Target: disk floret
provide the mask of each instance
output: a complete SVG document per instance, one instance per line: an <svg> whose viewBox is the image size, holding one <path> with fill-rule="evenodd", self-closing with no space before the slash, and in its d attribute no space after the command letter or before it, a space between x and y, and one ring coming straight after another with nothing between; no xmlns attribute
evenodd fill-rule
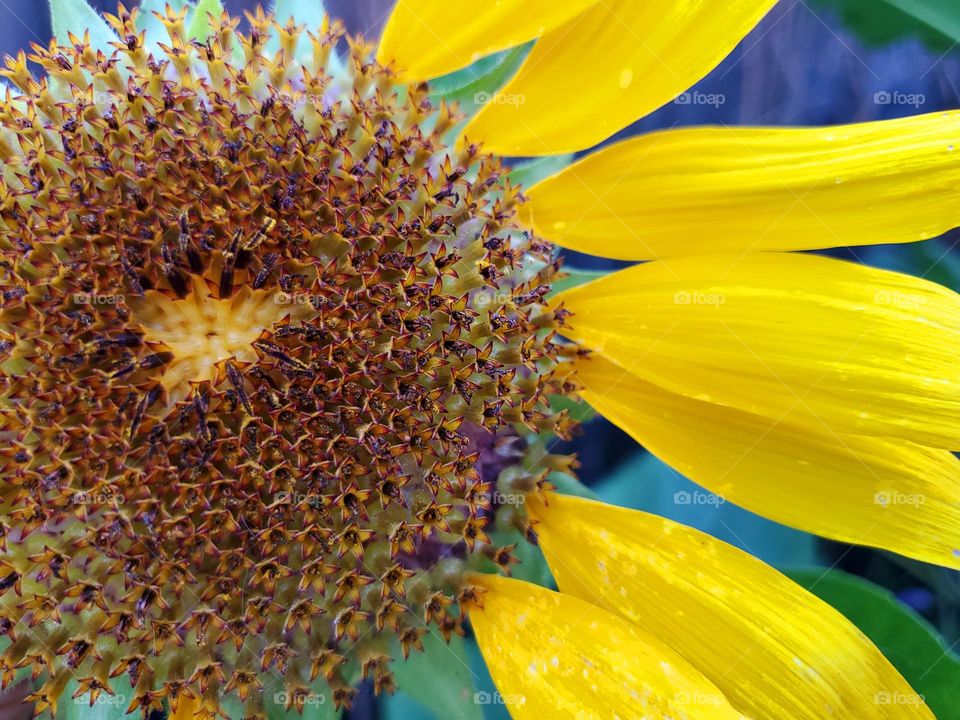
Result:
<svg viewBox="0 0 960 720"><path fill-rule="evenodd" d="M1 73L15 85L0 113L0 251L0 454L3 475L0 535L0 629L12 642L0 659L0 679L28 666L44 683L33 700L54 706L72 677L92 703L122 676L130 681L131 713L197 700L212 718L226 695L257 717L279 692L286 707L302 711L322 680L332 702L349 705L357 675L371 678L377 690L392 690L391 658L418 649L431 624L446 636L460 631L459 600L475 595L463 573L491 560L509 570L510 549L493 547L486 531L494 479L509 465L512 486L529 492L547 472L522 462L521 432L568 434L570 419L549 409L548 396L567 391L554 334L561 319L544 304L556 266L551 247L518 228L515 217L522 196L498 161L472 146L454 149L443 142L458 119L450 108L430 102L427 87L398 88L360 40L352 40L346 62L337 59L338 27L316 35L254 15L247 35L225 14L205 42L187 42L183 14L164 17L170 41L151 47L123 6L111 22L121 41L109 56L72 37L70 45L35 46L32 57L48 74L34 81L21 55Z"/></svg>

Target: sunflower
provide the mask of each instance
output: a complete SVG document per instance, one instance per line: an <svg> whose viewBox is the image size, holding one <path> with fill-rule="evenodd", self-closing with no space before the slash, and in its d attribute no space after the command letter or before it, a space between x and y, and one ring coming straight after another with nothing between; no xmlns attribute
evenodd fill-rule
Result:
<svg viewBox="0 0 960 720"><path fill-rule="evenodd" d="M423 648L427 632L450 639L468 618L499 690L514 717L731 718L931 718L929 710L880 652L838 613L750 555L670 520L555 493L549 473L573 471L575 459L543 452L532 437L569 437L577 422L550 398L581 397L685 475L751 510L820 535L960 568L958 488L960 299L926 281L794 251L934 237L953 225L960 115L945 114L833 129L701 129L666 132L613 144L526 188L500 158L560 154L592 148L707 74L773 6L771 1L704 2L399 0L377 50L328 22L319 3L278 3L275 20L261 12L249 16L250 32L208 0L196 9L178 1L153 14L120 9L104 21L79 1L69 6L86 24L29 56L46 74L35 80L22 54L1 72L11 83L0 119L0 286L1 630L10 640L0 660L3 686L28 667L39 686L30 698L40 712L72 698L95 704L129 679L129 712L169 709L175 718L262 717L276 705L299 712L323 702L349 707L361 676L385 693L396 688L391 663ZM472 115L431 98L431 87L477 61L516 73L498 92L477 91ZM510 578L516 547L494 543L491 525L512 524L543 550L560 592ZM555 246L642 263L561 293L550 293L562 273Z"/></svg>

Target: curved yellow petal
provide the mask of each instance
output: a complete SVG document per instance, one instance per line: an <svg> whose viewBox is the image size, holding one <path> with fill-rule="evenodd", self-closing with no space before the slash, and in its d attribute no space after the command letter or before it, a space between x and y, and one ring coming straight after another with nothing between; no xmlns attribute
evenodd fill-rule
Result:
<svg viewBox="0 0 960 720"><path fill-rule="evenodd" d="M176 710L171 713L170 720L192 720L201 715L202 706L201 701L197 698L184 696L179 699Z"/></svg>
<svg viewBox="0 0 960 720"><path fill-rule="evenodd" d="M709 253L807 249L916 241L934 237L960 225L960 111L832 128L696 128L650 134L607 147L528 190L527 214L539 233L565 247L604 257L640 260Z"/></svg>
<svg viewBox="0 0 960 720"><path fill-rule="evenodd" d="M572 497L551 496L547 507L534 500L527 506L541 523L536 526L542 548L563 594L571 594L618 614L646 630L677 651L716 684L738 710L755 718L814 720L829 718L865 720L932 720L933 715L876 647L837 611L752 556L703 533L664 518ZM911 702L883 702L892 697Z"/></svg>
<svg viewBox="0 0 960 720"><path fill-rule="evenodd" d="M912 277L812 255L764 253L750 255L677 258L635 266L560 294L557 301L574 313L564 334L636 374L672 392L778 419L791 412L791 422L822 432L898 437L934 447L960 449L960 296L944 287Z"/></svg>
<svg viewBox="0 0 960 720"><path fill-rule="evenodd" d="M462 68L489 54L525 43L564 23L595 4L597 0L496 0L398 0L382 36L377 58L382 64L394 63L400 80L404 82L425 81Z"/></svg>
<svg viewBox="0 0 960 720"><path fill-rule="evenodd" d="M486 150L501 155L542 155L576 151L591 147L679 95L718 65L775 4L774 0L605 0L562 26L545 34L537 43L518 75L476 115L464 133L471 141L484 141Z"/></svg>
<svg viewBox="0 0 960 720"><path fill-rule="evenodd" d="M821 428L799 426L790 413L777 420L671 393L635 376L599 356L578 361L575 374L586 388L581 394L600 413L626 431L652 453L708 490L757 514L803 530L848 543L879 547L921 560L960 569L960 460L949 451L931 449L904 441L833 433Z"/></svg>
<svg viewBox="0 0 960 720"><path fill-rule="evenodd" d="M723 694L680 656L633 624L589 603L518 580L489 576L472 578L487 591L482 596L483 607L472 607L470 617L476 638L497 687L514 720L564 718L607 720L614 718L645 718L649 720L678 720L686 718L705 720L743 718L731 708Z"/></svg>

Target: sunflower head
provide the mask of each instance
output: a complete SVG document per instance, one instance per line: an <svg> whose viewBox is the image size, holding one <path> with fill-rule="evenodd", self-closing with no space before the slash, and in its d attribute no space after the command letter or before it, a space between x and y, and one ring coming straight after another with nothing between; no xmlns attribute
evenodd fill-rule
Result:
<svg viewBox="0 0 960 720"><path fill-rule="evenodd" d="M302 710L318 677L327 682L337 705L350 703L354 670L391 691L390 660L415 649L431 623L445 636L460 631L459 602L475 593L464 573L491 559L509 569L511 549L494 547L484 529L491 517L492 482L500 475L507 491L528 492L568 459L524 460L523 431L568 434L572 421L548 406L549 395L569 391L555 334L563 316L544 301L558 267L551 247L520 227L515 218L523 197L499 162L474 146L448 147L443 140L458 118L452 108L432 105L425 87L399 88L361 40L351 40L347 62L337 60L338 27L313 35L256 13L244 35L231 17L212 18L209 37L188 42L183 13L163 17L170 41L150 47L124 7L108 19L120 40L109 54L92 48L87 37L35 48L31 57L47 74L35 81L21 55L0 72L15 85L0 112L0 291L0 420L4 559L0 563L0 630L13 641L0 660L0 676L26 666L45 681L33 700L53 706L72 676L93 701L119 675L130 679L134 712L190 700L212 718L229 692L257 716L274 675L280 675L287 707Z"/></svg>

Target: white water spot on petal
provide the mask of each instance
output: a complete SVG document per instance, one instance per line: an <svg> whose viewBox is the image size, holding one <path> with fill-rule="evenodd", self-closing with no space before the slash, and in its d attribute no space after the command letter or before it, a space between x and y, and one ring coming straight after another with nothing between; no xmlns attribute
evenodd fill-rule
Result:
<svg viewBox="0 0 960 720"><path fill-rule="evenodd" d="M619 83L621 89L625 89L629 88L633 81L634 75L632 68L627 67L623 68L620 74Z"/></svg>
<svg viewBox="0 0 960 720"><path fill-rule="evenodd" d="M796 656L793 657L793 662L800 671L800 674L809 680L818 680L819 676L815 669L811 667L800 658Z"/></svg>

